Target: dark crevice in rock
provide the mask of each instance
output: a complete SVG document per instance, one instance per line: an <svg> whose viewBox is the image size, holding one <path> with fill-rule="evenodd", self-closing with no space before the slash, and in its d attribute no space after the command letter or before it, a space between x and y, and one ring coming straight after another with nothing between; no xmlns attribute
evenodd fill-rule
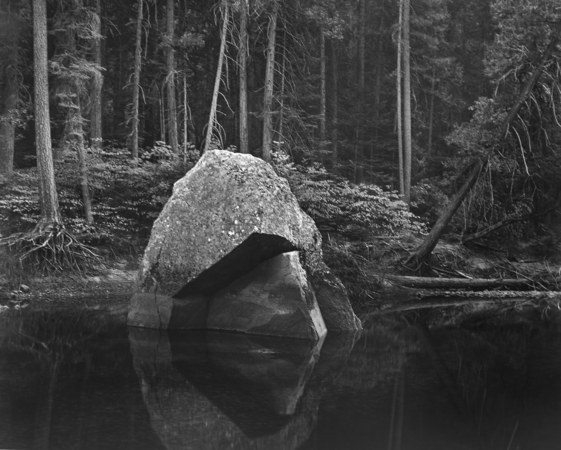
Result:
<svg viewBox="0 0 561 450"><path fill-rule="evenodd" d="M204 294L208 295L216 292L224 288L237 279L254 269L262 262L280 254L293 251L298 250L292 243L283 237L277 235L258 233L253 233L243 242L219 261L203 272L196 278L188 283L173 296L176 298L181 298L195 294Z"/></svg>

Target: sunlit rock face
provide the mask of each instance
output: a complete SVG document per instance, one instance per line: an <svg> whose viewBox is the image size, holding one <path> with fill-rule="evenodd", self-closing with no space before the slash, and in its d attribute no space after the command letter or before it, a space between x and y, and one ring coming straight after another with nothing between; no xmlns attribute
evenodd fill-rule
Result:
<svg viewBox="0 0 561 450"><path fill-rule="evenodd" d="M285 179L279 177L267 163L253 156L217 150L206 152L194 168L175 184L173 194L156 221L139 270L136 291L131 300L128 324L142 327L184 329L213 328L246 332L318 339L328 330L354 330L362 328L360 322L353 312L344 288L323 262L321 250L321 236L311 218L301 210Z"/></svg>

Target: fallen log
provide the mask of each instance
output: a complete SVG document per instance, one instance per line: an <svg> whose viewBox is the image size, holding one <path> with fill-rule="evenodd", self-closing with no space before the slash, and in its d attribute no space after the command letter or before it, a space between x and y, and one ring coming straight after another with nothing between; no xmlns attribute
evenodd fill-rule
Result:
<svg viewBox="0 0 561 450"><path fill-rule="evenodd" d="M433 309L457 307L472 305L486 305L490 307L496 306L523 305L536 305L543 304L552 306L557 308L561 301L561 292L557 291L482 291L478 292L468 291L447 292L430 290L418 293L416 300L408 301L403 303L388 305L371 314L371 316L376 316L394 313L427 309Z"/></svg>
<svg viewBox="0 0 561 450"><path fill-rule="evenodd" d="M514 289L527 288L530 284L528 280L499 278L493 279L479 279L457 278L443 278L388 275L384 278L393 283L405 287L425 289L456 289L477 290L482 289L505 288Z"/></svg>

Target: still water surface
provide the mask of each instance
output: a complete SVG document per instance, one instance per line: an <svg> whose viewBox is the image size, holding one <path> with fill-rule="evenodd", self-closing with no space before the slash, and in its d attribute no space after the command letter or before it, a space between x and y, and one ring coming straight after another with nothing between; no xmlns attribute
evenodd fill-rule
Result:
<svg viewBox="0 0 561 450"><path fill-rule="evenodd" d="M162 333L125 327L121 321L98 312L79 313L61 310L49 312L11 313L0 316L0 449L196 449L335 449L416 450L519 449L540 450L561 448L561 329L555 325L533 321L490 325L484 322L458 327L427 327L419 314L414 317L386 317L370 321L365 331L358 335L330 335L316 346L306 342L211 332Z"/></svg>

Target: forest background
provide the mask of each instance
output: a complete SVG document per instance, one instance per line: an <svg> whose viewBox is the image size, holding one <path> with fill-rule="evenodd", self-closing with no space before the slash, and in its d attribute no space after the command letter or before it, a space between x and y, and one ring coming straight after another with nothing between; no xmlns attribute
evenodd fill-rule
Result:
<svg viewBox="0 0 561 450"><path fill-rule="evenodd" d="M47 255L51 269L60 269L64 262L81 267L80 259L57 252L56 245L78 244L80 256L87 258L92 245L107 258L129 254L134 260L144 247L152 222L169 196L172 184L210 147L254 154L272 163L280 174L287 177L302 206L314 219L326 238L326 253L344 279L357 281L357 273L379 263L381 239L393 250L437 223L449 203L456 203L442 230L457 242L476 244L509 259L523 244L540 258L557 256L561 233L558 209L561 183L559 138L561 125L560 46L561 6L554 0L149 0L115 2L103 0L0 0L0 236L10 251L16 241L31 266L46 258L44 242L54 242L54 251ZM48 79L38 85L37 44L46 43ZM45 98L49 142L40 133L39 98ZM368 295L370 281L363 277L354 296ZM13 274L14 262L5 257L4 272ZM55 161L52 175L42 157ZM32 232L9 238L28 226ZM42 14L47 21L44 30L37 21ZM9 275L3 282L12 287L14 277Z"/></svg>

